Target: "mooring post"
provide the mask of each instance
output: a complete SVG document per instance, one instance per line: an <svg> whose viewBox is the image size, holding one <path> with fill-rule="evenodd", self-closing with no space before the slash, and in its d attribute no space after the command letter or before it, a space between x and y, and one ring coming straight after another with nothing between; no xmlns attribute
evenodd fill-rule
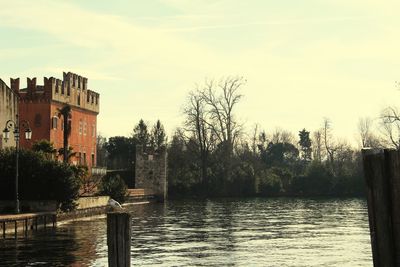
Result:
<svg viewBox="0 0 400 267"><path fill-rule="evenodd" d="M368 211L373 259L374 267L393 266L400 266L400 151L390 150L375 150L367 149L363 151L363 158L364 172L367 188L367 195Z"/></svg>
<svg viewBox="0 0 400 267"><path fill-rule="evenodd" d="M24 232L26 238L28 234L28 218L25 218L24 223Z"/></svg>
<svg viewBox="0 0 400 267"><path fill-rule="evenodd" d="M57 218L56 214L53 214L52 219L52 225L54 229L56 225Z"/></svg>
<svg viewBox="0 0 400 267"><path fill-rule="evenodd" d="M108 255L108 259L109 267L130 267L130 259L131 237L131 215L128 213L116 212L107 213L107 235Z"/></svg>
<svg viewBox="0 0 400 267"><path fill-rule="evenodd" d="M15 224L14 227L14 238L17 239L17 220L15 220L14 223Z"/></svg>

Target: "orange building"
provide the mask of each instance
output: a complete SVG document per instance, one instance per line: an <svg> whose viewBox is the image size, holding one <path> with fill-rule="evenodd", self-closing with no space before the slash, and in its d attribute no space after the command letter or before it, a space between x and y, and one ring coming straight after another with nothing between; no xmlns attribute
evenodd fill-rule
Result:
<svg viewBox="0 0 400 267"><path fill-rule="evenodd" d="M69 122L71 126L71 131L68 139L69 145L76 154L69 160L74 164L79 164L86 165L90 168L96 166L96 140L97 118L99 111L99 94L87 89L88 79L70 72L63 74L63 80L57 79L53 77L48 78L44 77L44 85L36 85L36 78L31 79L27 77L27 88L19 89L20 79L11 79L11 88L19 93L20 97L19 106L19 111L20 119L28 121L32 130L32 140L28 141L21 138L21 147L30 148L33 142L44 139L48 140L53 143L57 150L63 147L63 118L59 111L68 104L71 108ZM61 155L58 159L62 159Z"/></svg>

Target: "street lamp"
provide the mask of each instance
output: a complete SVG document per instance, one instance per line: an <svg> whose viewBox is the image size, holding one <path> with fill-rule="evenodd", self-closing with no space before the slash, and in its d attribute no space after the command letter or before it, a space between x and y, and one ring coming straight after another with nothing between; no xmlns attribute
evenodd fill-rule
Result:
<svg viewBox="0 0 400 267"><path fill-rule="evenodd" d="M19 118L18 113L16 116L16 121L10 120L7 121L4 130L3 130L5 142L9 140L10 135L10 131L13 127L14 128L13 132L16 144L16 163L15 184L15 199L16 205L15 212L18 213L20 212L19 203L18 183L19 169L18 163L19 159L19 147L20 133L20 129L23 128L25 129L25 138L26 140L30 140L32 136L32 130L30 129L29 122L25 120L20 121Z"/></svg>

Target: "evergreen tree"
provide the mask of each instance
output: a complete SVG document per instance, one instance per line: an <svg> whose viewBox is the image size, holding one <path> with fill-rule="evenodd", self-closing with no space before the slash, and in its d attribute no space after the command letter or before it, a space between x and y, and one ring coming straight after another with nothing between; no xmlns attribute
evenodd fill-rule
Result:
<svg viewBox="0 0 400 267"><path fill-rule="evenodd" d="M164 128L164 127L158 119L156 123L153 127L151 135L151 142L153 147L156 151L162 149L164 146L165 148L166 136Z"/></svg>
<svg viewBox="0 0 400 267"><path fill-rule="evenodd" d="M133 138L136 144L142 145L144 149L146 146L150 144L150 136L146 123L142 120L144 119L140 119L139 123L137 124L133 130Z"/></svg>
<svg viewBox="0 0 400 267"><path fill-rule="evenodd" d="M310 132L309 132L304 129L299 132L299 137L300 139L298 143L299 143L301 151L301 156L304 161L307 162L311 161L311 157L312 151L311 145Z"/></svg>

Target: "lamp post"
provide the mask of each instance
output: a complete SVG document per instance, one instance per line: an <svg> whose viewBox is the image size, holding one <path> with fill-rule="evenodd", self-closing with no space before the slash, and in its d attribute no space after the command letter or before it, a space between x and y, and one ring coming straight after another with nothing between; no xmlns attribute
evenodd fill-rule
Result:
<svg viewBox="0 0 400 267"><path fill-rule="evenodd" d="M20 212L19 201L18 181L19 175L19 147L20 133L20 129L23 128L25 129L25 138L26 140L30 140L32 136L32 130L30 129L29 122L25 120L20 121L19 118L18 114L16 115L16 119L15 121L11 120L8 120L3 131L4 135L5 142L7 142L10 136L10 131L13 127L14 128L13 135L14 133L14 137L16 144L16 162L15 183L15 202L16 207L15 208L15 212L18 213Z"/></svg>

